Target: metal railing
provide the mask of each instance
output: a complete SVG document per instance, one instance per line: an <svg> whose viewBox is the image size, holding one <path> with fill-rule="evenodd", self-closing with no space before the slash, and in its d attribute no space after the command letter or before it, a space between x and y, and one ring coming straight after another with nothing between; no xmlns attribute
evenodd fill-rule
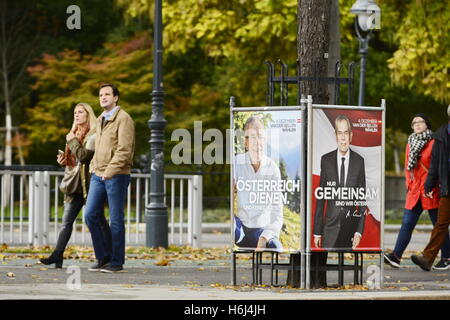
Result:
<svg viewBox="0 0 450 320"><path fill-rule="evenodd" d="M64 210L64 196L59 190L59 185L64 174L62 171L22 171L0 170L0 186L1 190L0 213L0 242L12 245L52 245L56 244ZM186 175L166 174L164 182L169 223L169 244L182 245L189 245L193 247L201 247L202 197L202 175ZM132 173L125 208L125 229L127 246L145 246L145 208L149 201L150 174ZM69 244L86 245L91 245L91 238L84 220L84 206L81 214L78 215ZM109 211L105 205L105 215L109 218Z"/></svg>

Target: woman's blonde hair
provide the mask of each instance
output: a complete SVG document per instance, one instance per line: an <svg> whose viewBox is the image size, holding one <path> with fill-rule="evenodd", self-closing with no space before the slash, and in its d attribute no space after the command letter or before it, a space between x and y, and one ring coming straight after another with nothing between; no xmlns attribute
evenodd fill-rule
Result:
<svg viewBox="0 0 450 320"><path fill-rule="evenodd" d="M96 116L92 108L88 103L81 102L77 104L74 109L79 106L82 106L88 114L89 118L88 116L89 128L90 128L88 133L86 134L89 135L95 132L96 130L96 123L97 121ZM74 120L71 130L73 133L76 129L76 125Z"/></svg>

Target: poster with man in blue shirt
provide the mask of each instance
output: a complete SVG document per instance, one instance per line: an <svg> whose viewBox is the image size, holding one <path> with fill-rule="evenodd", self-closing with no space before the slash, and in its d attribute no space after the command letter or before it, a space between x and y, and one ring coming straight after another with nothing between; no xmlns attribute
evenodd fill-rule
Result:
<svg viewBox="0 0 450 320"><path fill-rule="evenodd" d="M234 130L236 131L234 145L233 178L234 206L233 211L234 247L240 249L262 251L295 252L300 251L300 182L301 146L302 123L299 111L281 111L239 112L234 113Z"/></svg>

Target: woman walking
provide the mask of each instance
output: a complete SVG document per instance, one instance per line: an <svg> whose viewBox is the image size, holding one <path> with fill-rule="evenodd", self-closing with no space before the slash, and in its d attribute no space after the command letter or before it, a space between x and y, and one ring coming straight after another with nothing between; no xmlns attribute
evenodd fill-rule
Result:
<svg viewBox="0 0 450 320"><path fill-rule="evenodd" d="M65 174L60 188L64 193L64 212L62 222L62 227L60 231L55 249L49 257L40 260L40 262L46 265L55 264L55 268L62 268L64 251L71 236L73 228L73 224L84 204L87 197L90 177L89 166L94 153L96 125L96 117L90 105L85 103L78 103L74 110L74 118L73 125L70 131L66 136L66 144L65 151L57 155L57 162L61 165L66 166ZM111 246L111 233L109 225L103 215L101 221L103 232L108 246ZM77 170L78 174L74 174Z"/></svg>
<svg viewBox="0 0 450 320"><path fill-rule="evenodd" d="M410 241L412 233L423 210L428 210L429 215L433 225L437 222L438 201L438 193L436 189L431 198L425 196L424 186L431 161L431 154L434 141L432 137L431 125L428 117L421 113L414 116L411 126L414 132L409 136L406 148L405 165L406 184L407 190L405 208L401 227L399 232L394 250L388 254L384 254L384 262L395 268L399 268L403 253ZM444 243L441 249L441 259L433 268L439 270L444 270L450 268L450 242L448 234Z"/></svg>

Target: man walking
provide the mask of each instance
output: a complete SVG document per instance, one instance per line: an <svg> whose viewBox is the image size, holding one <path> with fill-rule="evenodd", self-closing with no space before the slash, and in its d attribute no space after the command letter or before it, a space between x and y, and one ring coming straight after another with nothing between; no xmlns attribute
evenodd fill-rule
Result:
<svg viewBox="0 0 450 320"><path fill-rule="evenodd" d="M450 213L449 182L450 174L449 157L450 111L450 104L447 111L449 121L438 129L433 135L435 142L432 149L432 157L427 178L424 187L426 196L431 198L433 193L432 188L439 184L439 204L437 221L433 228L430 239L422 255L412 255L411 260L422 269L429 272L440 249L443 244L448 233L448 228L450 224Z"/></svg>
<svg viewBox="0 0 450 320"><path fill-rule="evenodd" d="M105 84L100 87L99 98L100 104L104 111L97 119L97 134L95 144L95 153L91 165L92 173L89 192L85 210L85 219L90 231L97 262L88 271L115 272L122 271L125 258L125 241L124 208L126 200L128 186L130 182L130 176L135 144L135 132L134 123L130 115L118 106L119 91L113 84ZM110 210L110 223L112 242L112 247L110 252L106 245L107 241L102 234L99 217L102 213L105 202L107 202Z"/></svg>

